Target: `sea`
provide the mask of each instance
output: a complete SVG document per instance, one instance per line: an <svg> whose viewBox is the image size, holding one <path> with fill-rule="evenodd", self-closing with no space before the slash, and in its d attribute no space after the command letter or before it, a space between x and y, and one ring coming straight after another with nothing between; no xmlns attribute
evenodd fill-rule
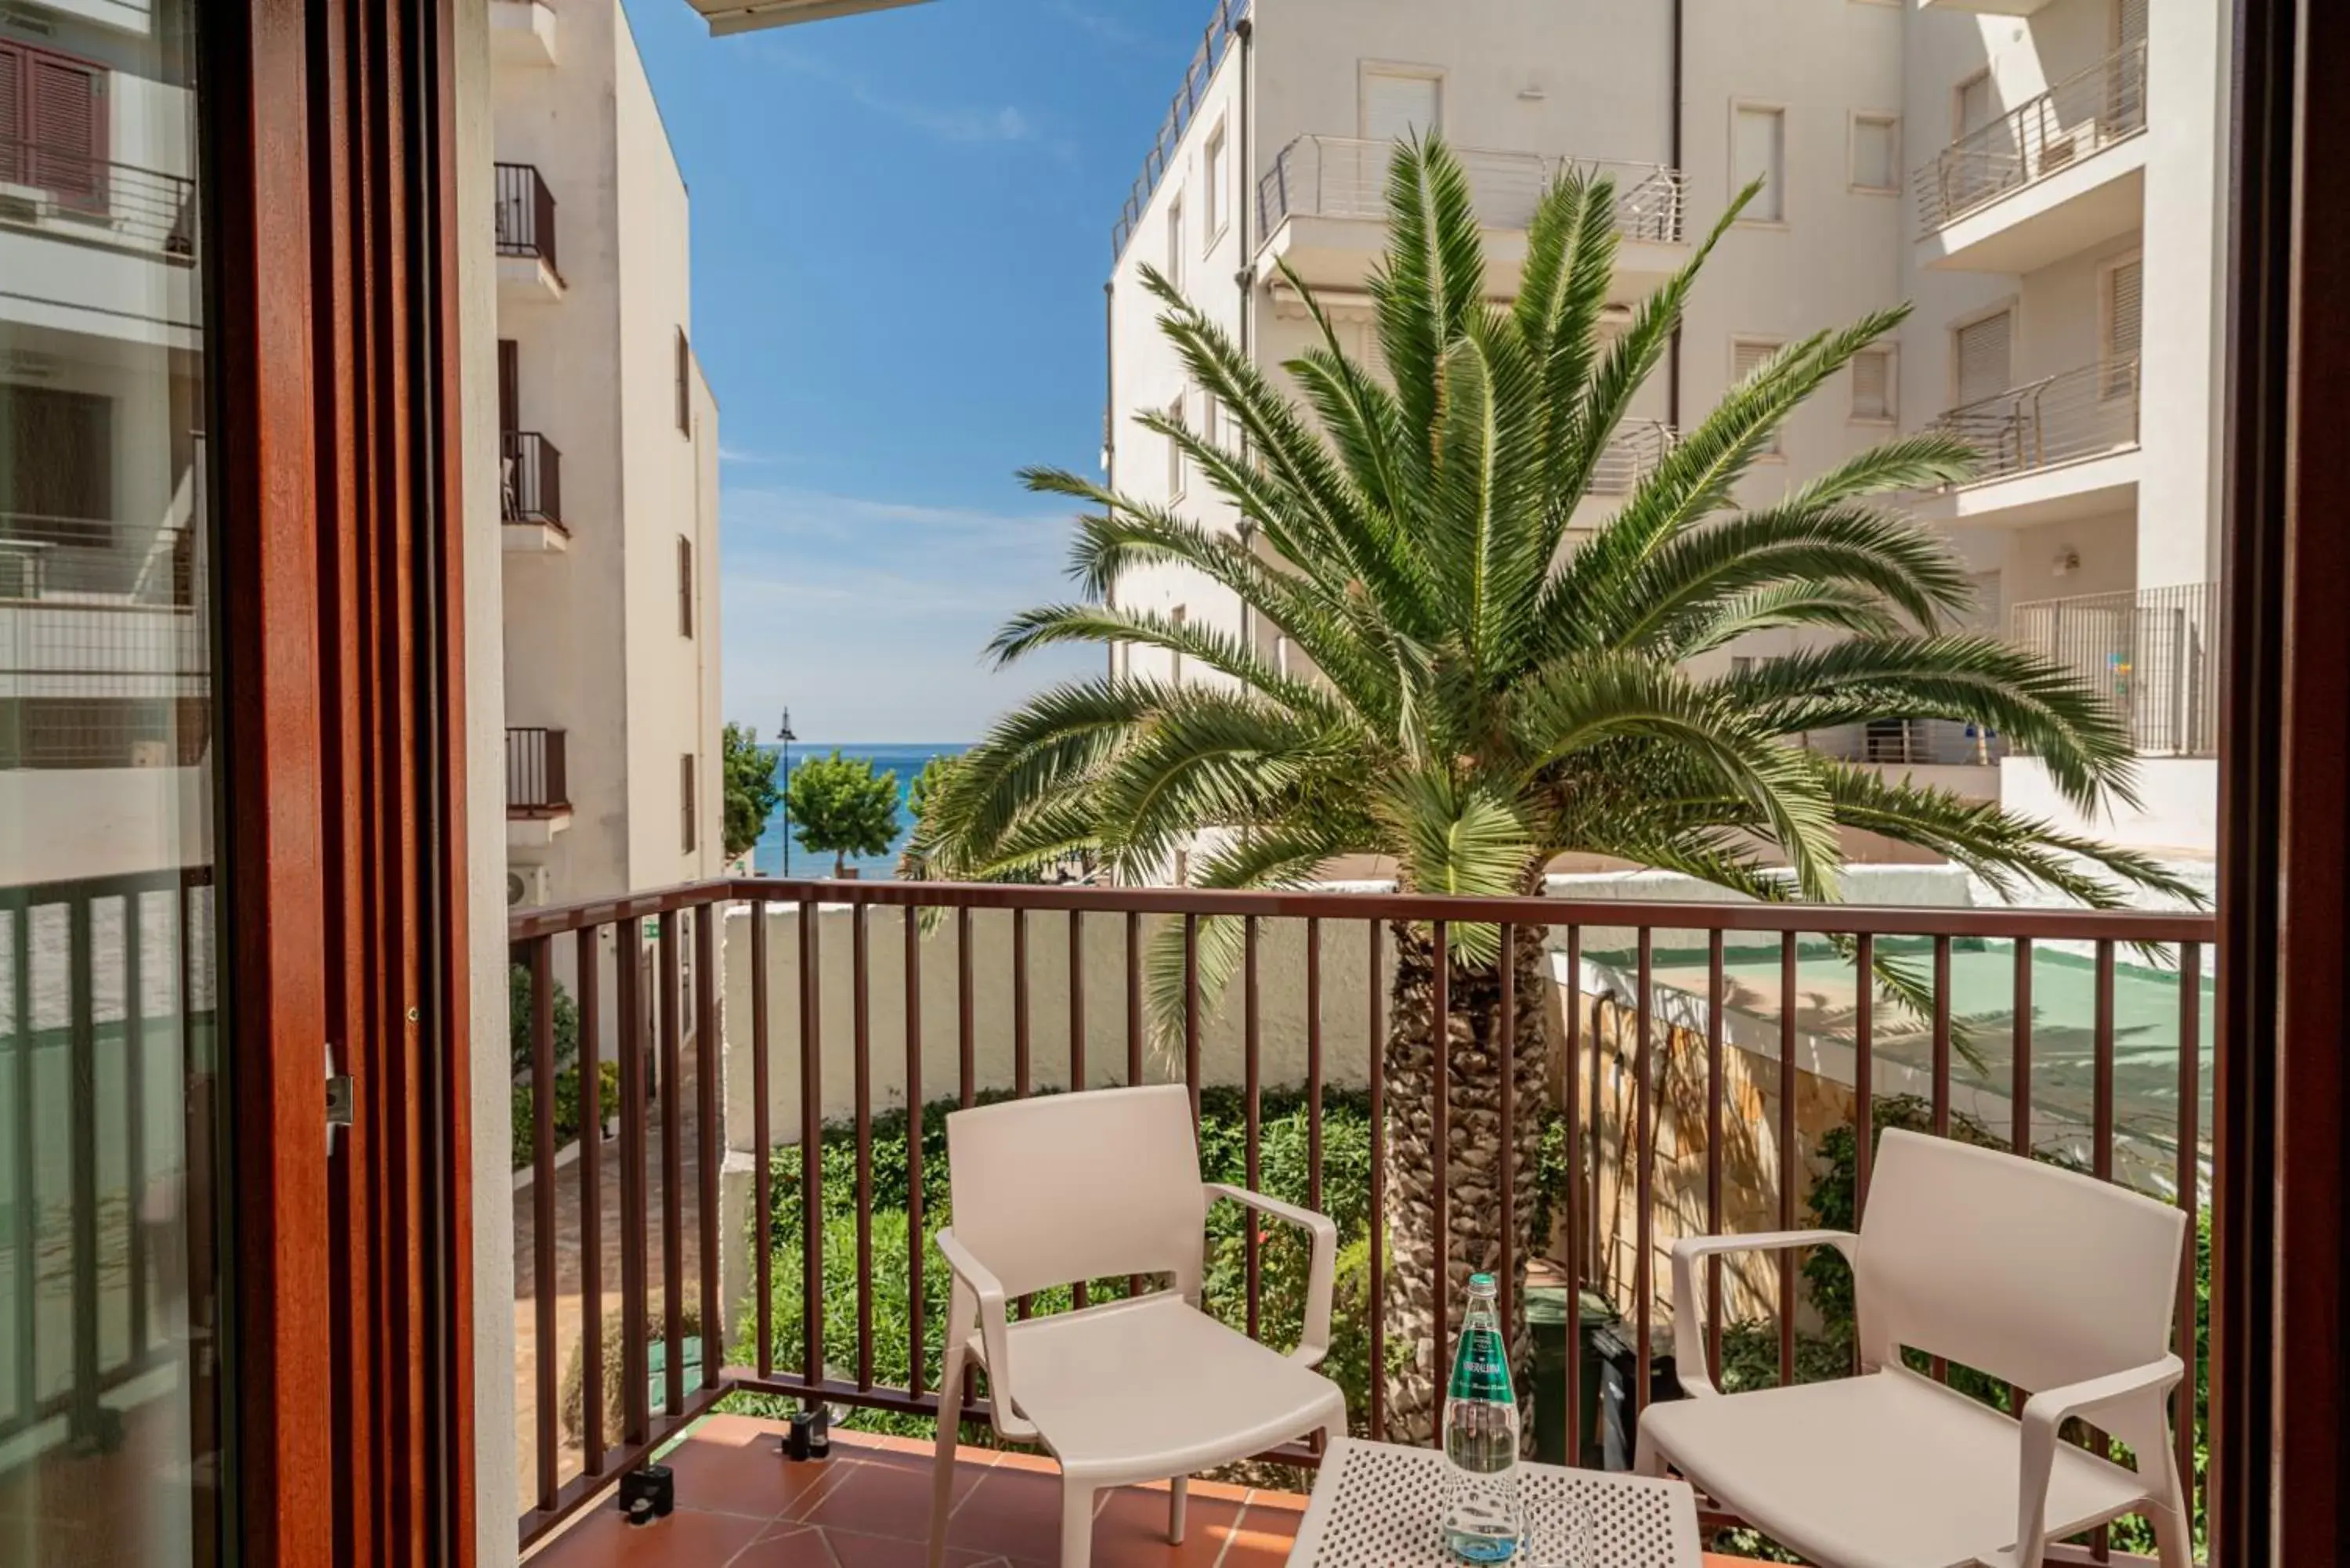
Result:
<svg viewBox="0 0 2350 1568"><path fill-rule="evenodd" d="M877 772L895 773L899 794L900 831L885 855L876 857L850 857L847 864L865 880L894 878L899 857L915 825L907 801L915 778L933 757L960 755L969 749L969 742L853 744L811 743L795 741L790 747L789 762L795 768L807 758L827 756L837 749L844 756L868 760ZM759 875L830 876L834 860L830 853L814 854L789 841L787 867L784 810L780 803L753 850L753 869ZM781 753L781 745L768 744L766 750Z"/></svg>

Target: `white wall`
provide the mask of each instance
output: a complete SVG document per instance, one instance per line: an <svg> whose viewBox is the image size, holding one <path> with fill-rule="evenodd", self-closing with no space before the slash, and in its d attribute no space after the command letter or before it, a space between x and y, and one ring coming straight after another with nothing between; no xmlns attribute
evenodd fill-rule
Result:
<svg viewBox="0 0 2350 1568"><path fill-rule="evenodd" d="M507 961L504 890L503 661L496 381L495 268L477 264L458 268L463 496L463 566L465 651L467 915L470 947L472 1231L474 1430L488 1437L474 1444L475 1553L480 1568L501 1568L517 1559L512 1501L517 1494L515 1424L514 1281ZM490 67L485 0L457 0L453 82L458 254L487 258L493 248Z"/></svg>
<svg viewBox="0 0 2350 1568"><path fill-rule="evenodd" d="M2087 817L2057 793L2037 758L2012 757L2002 762L2002 802L2013 811L2047 819L2067 832L2090 834L2121 846L2208 860L2212 856L2217 832L2217 762L2208 758L2141 758L2136 783L2141 804Z"/></svg>

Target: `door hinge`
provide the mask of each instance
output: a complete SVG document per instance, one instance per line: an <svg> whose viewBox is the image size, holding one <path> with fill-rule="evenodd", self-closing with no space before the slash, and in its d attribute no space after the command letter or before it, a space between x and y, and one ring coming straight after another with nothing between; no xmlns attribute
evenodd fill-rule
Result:
<svg viewBox="0 0 2350 1568"><path fill-rule="evenodd" d="M330 1156L337 1150L338 1130L352 1126L354 1121L354 1084L351 1076L335 1072L333 1047L328 1044L326 1056L326 1104L327 1149Z"/></svg>

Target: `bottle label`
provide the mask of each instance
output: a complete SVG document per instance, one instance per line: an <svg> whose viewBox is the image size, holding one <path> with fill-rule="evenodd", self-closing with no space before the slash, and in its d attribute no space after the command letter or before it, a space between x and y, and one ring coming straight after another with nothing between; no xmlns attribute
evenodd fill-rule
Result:
<svg viewBox="0 0 2350 1568"><path fill-rule="evenodd" d="M1500 1334L1489 1328L1465 1333L1457 1352L1448 1392L1450 1398L1480 1400L1513 1406L1514 1395Z"/></svg>

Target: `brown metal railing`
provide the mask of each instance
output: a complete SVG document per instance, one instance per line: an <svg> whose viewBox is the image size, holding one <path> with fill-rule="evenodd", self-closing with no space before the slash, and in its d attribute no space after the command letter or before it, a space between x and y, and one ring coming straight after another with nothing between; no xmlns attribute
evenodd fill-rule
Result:
<svg viewBox="0 0 2350 1568"><path fill-rule="evenodd" d="M507 809L509 815L531 816L550 815L568 810L567 731L539 727L507 727L504 746Z"/></svg>
<svg viewBox="0 0 2350 1568"><path fill-rule="evenodd" d="M533 973L534 1107L549 1106L556 1074L550 977L568 967L585 1041L613 1036L619 1060L619 1231L588 1219L577 1235L585 1411L577 1470L567 1465L554 1412L558 1391L556 1180L550 1112L536 1110L532 1242L537 1417L525 1543L540 1537L725 1391L739 1389L931 1417L941 1405L926 1375L921 1139L909 1131L907 1255L874 1254L875 1113L896 1106L1148 1081L1225 1082L1241 1096L1248 1173L1263 1160L1270 1052L1301 1075L1314 1204L1324 1203L1323 1123L1342 1079L1368 1092L1369 1215L1384 1215L1388 964L1407 924L1437 953L1434 1038L1444 1039L1454 994L1442 955L1462 923L1498 924L1511 944L1538 941L1567 991L1554 1103L1520 1105L1502 1075L1499 1147L1515 1149L1524 1116L1555 1116L1565 1132L1564 1205L1552 1234L1570 1284L1607 1285L1627 1301L1638 1368L1628 1403L1635 1420L1657 1370L1658 1254L1675 1232L1731 1229L1726 1162L1731 1097L1764 1107L1741 1132L1758 1147L1746 1179L1776 1166L1766 1223L1793 1228L1820 1128L1798 1125L1803 1073L1818 1073L1825 1036L1850 1051L1857 1203L1866 1204L1873 1121L1908 1084L1934 1132L1966 1129L2159 1192L2194 1213L2208 1180L2201 978L2215 921L2198 913L1717 904L755 879L707 882L596 905L519 914L509 924L515 961ZM751 1104L732 1124L750 1168L748 1336L721 1366L719 1165L728 1157L715 1087L720 1072ZM2117 1024L2117 951L2161 949L2178 967L2175 1043L2150 1048L2147 1017ZM773 1155L822 1145L829 1116L851 1167L800 1159L796 1285L775 1261ZM1185 1005L1156 1047L1146 1033L1142 954L1153 929L1180 932ZM2005 950L1992 1003L2012 1003L2005 1063L1975 1060L1983 986L1961 995L1952 965ZM603 1281L610 1251L619 1252L623 1405L618 1443L605 1441ZM1241 959L1232 993L1211 1008L1199 993L1197 959L1204 922L1237 919ZM581 1214L602 1213L601 1116L585 1074L577 1174ZM1780 1378L1794 1376L1802 1297L1791 1257L1769 1284ZM1583 1451L1579 1291L1568 1288L1565 1386L1534 1393L1565 1400L1568 1454ZM855 1207L853 1298L825 1267L827 1179ZM1368 1367L1387 1366L1386 1248L1368 1248ZM1917 1014L1860 981L1880 960L1907 966L1930 999ZM907 1299L903 1345L877 1341L876 1280L902 1272ZM1461 1108L1461 1067L1440 1055L1432 1100L1438 1147ZM665 1377L657 1411L649 1382L653 1257L659 1256ZM691 1389L679 1303L696 1303L707 1350ZM1257 1328L1263 1277L1254 1236L1247 1237L1245 1323ZM1526 998L1505 964L1495 1029L1507 1040ZM1436 1236L1451 1235L1448 1161L1430 1169ZM827 1357L827 1313L854 1312L853 1354ZM798 1295L799 1344L777 1344L778 1282ZM2182 1282L2178 1352L2197 1355L2192 1269ZM1840 963L1850 1001L1824 1022L1820 974ZM1367 1429L1388 1431L1388 1379L1374 1372L1368 1388ZM1448 1303L1438 1290L1430 1366L1448 1365ZM1603 1207L1632 1235L1627 1262L1604 1249ZM1708 1288L1717 1364L1726 1280L1716 1263ZM1302 966L1263 981L1277 946L1302 940ZM691 947L691 1055L679 996L681 951ZM1500 1258L1504 1322L1515 1322L1516 1259ZM1520 1162L1497 1160L1501 1212L1512 1212ZM2182 1409L2178 1457L2191 1481L2195 1420ZM649 1199L650 1139L659 1127L659 1230ZM2068 1004L2033 981L2051 964L2063 971ZM905 1351L902 1380L876 1373L880 1350ZM657 979L660 1006L644 1005L638 954ZM1750 991L1775 971L1776 1007L1757 1007ZM615 1024L604 1022L604 970L617 983ZM721 966L732 974L730 1018L719 1015ZM1066 1015L1066 1065L1046 1045ZM1776 1047L1758 1049L1751 1031L1776 1023ZM983 1419L966 1387L949 1402ZM799 1124L778 1137L776 1105ZM1628 1085L1602 1077L1610 1054Z"/></svg>
<svg viewBox="0 0 2350 1568"><path fill-rule="evenodd" d="M2139 361L2134 354L2074 369L1943 412L1929 428L1959 436L1977 450L1979 463L1972 483L2132 449L2139 443Z"/></svg>
<svg viewBox="0 0 2350 1568"><path fill-rule="evenodd" d="M496 246L498 254L537 258L560 275L556 247L556 202L549 187L534 165L501 162L494 165L494 203Z"/></svg>
<svg viewBox="0 0 2350 1568"><path fill-rule="evenodd" d="M2147 127L2147 45L2139 39L1943 149L1932 161L1918 168L1912 176L1921 236L1928 235L2006 196L2043 181Z"/></svg>
<svg viewBox="0 0 2350 1568"><path fill-rule="evenodd" d="M1530 151L1460 148L1454 151L1467 175L1481 223L1496 229L1524 228L1544 194L1569 168L1614 179L1617 231L1627 239L1673 244L1682 238L1683 182L1681 171L1659 165L1556 157ZM1269 235L1291 215L1385 219L1388 171L1399 143L1388 140L1303 134L1283 149L1258 184L1261 233Z"/></svg>
<svg viewBox="0 0 2350 1568"><path fill-rule="evenodd" d="M15 189L0 195L0 223L34 225L54 233L154 251L177 261L193 259L197 213L193 180L132 165L106 161L37 141L0 138L0 185Z"/></svg>
<svg viewBox="0 0 2350 1568"><path fill-rule="evenodd" d="M564 523L561 493L561 452L553 442L537 431L510 431L501 432L502 463L502 517L504 522L546 524L567 534L568 530Z"/></svg>
<svg viewBox="0 0 2350 1568"><path fill-rule="evenodd" d="M2011 614L2011 640L2071 668L2088 687L2106 696L2129 722L2135 746L2143 753L2198 757L2217 756L2220 709L2221 597L2219 585L2207 583L2028 602L2014 606Z"/></svg>

